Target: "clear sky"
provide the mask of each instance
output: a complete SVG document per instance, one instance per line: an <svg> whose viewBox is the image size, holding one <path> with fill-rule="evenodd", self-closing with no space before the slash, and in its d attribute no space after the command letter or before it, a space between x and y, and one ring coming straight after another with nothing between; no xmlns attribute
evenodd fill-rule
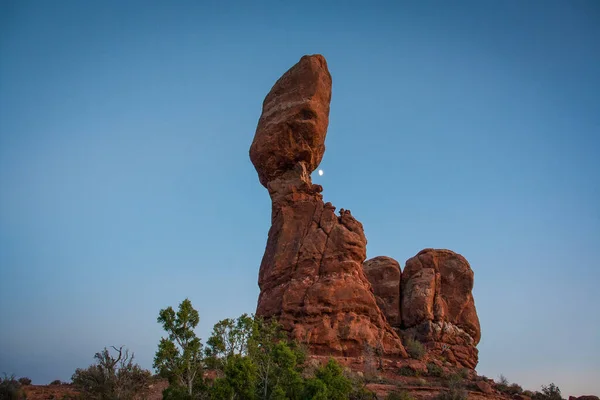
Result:
<svg viewBox="0 0 600 400"><path fill-rule="evenodd" d="M466 256L475 272L475 300L482 327L478 373L497 378L499 373L531 390L554 381L567 394L600 393L600 263L600 4L596 1L421 1L415 2L287 1L50 1L2 0L0 13L0 371L33 378L35 384L69 378L76 368L90 365L94 353L107 345L128 345L142 366L149 368L162 331L156 321L159 310L189 297L202 316L198 332L205 340L215 321L254 312L258 295L257 276L270 222L270 201L247 156L264 98L277 78L305 54L321 53L327 58L334 84L323 176L313 180L324 186L324 200L351 211L365 226L369 257L388 255L403 263L424 247L449 248Z"/></svg>

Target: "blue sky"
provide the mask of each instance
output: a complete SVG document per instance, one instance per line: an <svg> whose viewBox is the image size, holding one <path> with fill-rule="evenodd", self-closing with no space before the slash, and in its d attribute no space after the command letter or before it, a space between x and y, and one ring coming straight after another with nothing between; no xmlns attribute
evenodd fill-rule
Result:
<svg viewBox="0 0 600 400"><path fill-rule="evenodd" d="M594 1L325 2L77 1L4 1L0 5L0 316L0 371L29 376L37 383L69 379L75 368L90 365L94 353L106 345L127 345L148 369L162 333L156 319L159 310L189 297L202 316L198 332L205 340L215 321L256 310L257 276L270 222L270 201L247 156L264 98L277 78L305 54L321 53L327 58L334 84L323 176L313 180L324 186L324 200L351 211L365 225L369 257L388 255L403 263L424 247L449 248L466 256L475 272L475 300L482 326L478 373L497 378L499 373L531 390L554 381L566 395L600 393L600 304L598 252L600 238L600 5Z"/></svg>

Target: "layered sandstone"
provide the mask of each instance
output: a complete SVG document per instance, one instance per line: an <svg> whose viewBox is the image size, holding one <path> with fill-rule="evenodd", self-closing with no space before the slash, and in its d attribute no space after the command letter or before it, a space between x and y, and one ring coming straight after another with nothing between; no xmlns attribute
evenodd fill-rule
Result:
<svg viewBox="0 0 600 400"><path fill-rule="evenodd" d="M265 252L260 266L259 279L260 292L256 314L268 318L275 317L294 338L308 344L313 354L333 355L353 357L360 356L366 347L376 348L388 357L406 356L401 340L387 322L377 303L362 267L366 254L366 240L361 223L354 218L348 210L342 210L337 216L331 203L324 203L321 196L322 187L312 183L310 174L316 169L324 154L331 95L331 79L325 59L319 55L304 57L278 80L265 99L262 112L250 151L250 158L258 173L260 181L268 190L272 203L272 218Z"/></svg>

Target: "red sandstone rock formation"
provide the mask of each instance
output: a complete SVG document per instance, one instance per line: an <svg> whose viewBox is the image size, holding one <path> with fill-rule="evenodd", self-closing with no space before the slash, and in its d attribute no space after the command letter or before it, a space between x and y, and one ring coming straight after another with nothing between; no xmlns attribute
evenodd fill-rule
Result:
<svg viewBox="0 0 600 400"><path fill-rule="evenodd" d="M400 328L401 324L400 305L400 290L401 272L399 263L391 257L380 256L364 261L363 268L366 276L370 282L379 307L384 314L389 324L394 328Z"/></svg>
<svg viewBox="0 0 600 400"><path fill-rule="evenodd" d="M315 170L322 158L325 149L324 142L328 124L329 104L331 96L331 78L324 58L318 55L304 57L278 80L264 101L262 113L250 151L250 158L258 173L260 181L268 190L272 201L272 223L259 274L260 292L256 314L267 318L276 317L295 338L308 344L313 354L333 355L353 357L360 356L367 345L379 349L385 356L407 356L399 337L389 325L376 303L370 284L364 274L362 264L366 257L366 240L362 225L346 210L341 209L339 217L330 203L324 204L321 196L322 186L312 184L310 173Z"/></svg>
<svg viewBox="0 0 600 400"><path fill-rule="evenodd" d="M402 336L410 336L427 345L433 355L442 356L453 364L474 369L477 364L478 353L475 347L480 339L480 327L471 291L473 286L473 273L467 261L461 256L449 250L441 250L425 249L407 261L404 271L400 272L398 264L394 259L387 257L377 257L364 263L365 274L371 283L378 304L392 327Z"/></svg>
<svg viewBox="0 0 600 400"><path fill-rule="evenodd" d="M416 337L420 341L427 344L434 354L442 355L451 362L474 369L478 360L478 352L476 346L480 339L480 327L472 293L474 274L467 260L460 255L449 250L424 249L406 262L401 281L401 308L403 332Z"/></svg>

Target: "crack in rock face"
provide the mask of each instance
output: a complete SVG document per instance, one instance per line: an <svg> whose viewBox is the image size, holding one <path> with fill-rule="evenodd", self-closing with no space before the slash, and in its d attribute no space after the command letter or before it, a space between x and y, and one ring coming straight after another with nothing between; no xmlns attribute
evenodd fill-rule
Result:
<svg viewBox="0 0 600 400"><path fill-rule="evenodd" d="M272 202L272 219L265 252L260 266L259 281L260 292L256 314L266 318L276 317L293 338L307 344L312 354L352 357L360 357L366 347L379 349L388 357L407 357L400 338L387 322L377 303L362 267L366 254L366 240L361 223L354 218L349 210L342 210L336 215L334 205L322 202L322 186L312 184L310 175L318 166L324 154L331 96L331 78L324 57L320 55L305 56L277 81L265 99L262 113L250 151L250 158L258 173L261 184L267 188Z"/></svg>

